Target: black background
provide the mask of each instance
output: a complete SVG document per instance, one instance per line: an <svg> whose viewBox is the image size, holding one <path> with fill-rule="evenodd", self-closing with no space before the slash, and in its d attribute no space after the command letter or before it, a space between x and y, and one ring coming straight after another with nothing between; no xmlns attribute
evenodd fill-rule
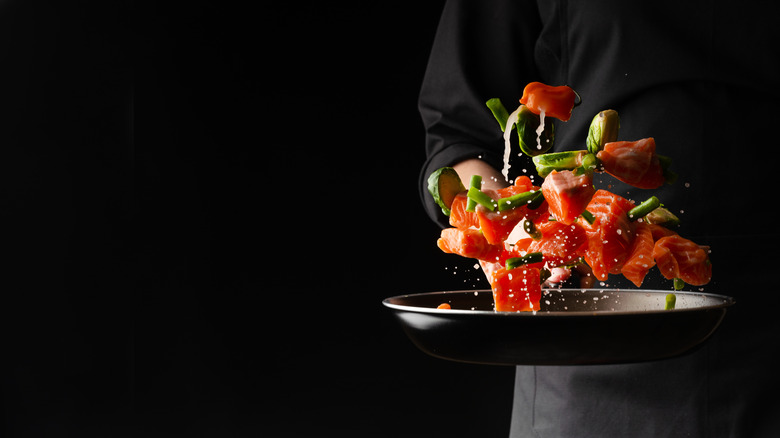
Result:
<svg viewBox="0 0 780 438"><path fill-rule="evenodd" d="M485 286L468 261L442 255L434 244L439 230L424 214L417 190L418 173L424 158L424 131L415 105L443 1L403 4L369 2L350 6L284 3L254 13L248 9L202 5L175 11L157 11L154 30L165 37L154 43L155 119L154 150L145 151L145 191L153 193L144 215L160 237L149 240L140 257L153 268L145 269L143 314L160 327L145 332L154 342L137 341L137 368L149 373L150 388L138 377L138 400L144 399L143 435L164 436L507 436L514 369L451 363L424 355L408 340L380 301L388 296L436 290Z"/></svg>
<svg viewBox="0 0 780 438"><path fill-rule="evenodd" d="M0 298L2 398L2 437L123 436L130 430L133 384L133 258L130 238L133 221L133 180L132 79L130 64L129 5L125 2L60 2L32 0L0 2L0 225L0 246L2 253Z"/></svg>
<svg viewBox="0 0 780 438"><path fill-rule="evenodd" d="M441 254L435 244L439 230L424 214L417 189L418 173L424 159L424 131L415 105L443 1L406 4L373 2L336 6L322 3L280 3L256 12L248 6L193 4L184 9L155 11L153 31L163 37L154 41L148 77L152 80L153 148L142 150L145 224L154 238L142 241L142 336L136 338L136 397L144 413L140 425L144 436L507 436L514 369L452 363L427 356L415 348L381 304L381 299L398 294L485 286L468 261ZM139 121L139 138L146 133Z"/></svg>
<svg viewBox="0 0 780 438"><path fill-rule="evenodd" d="M424 215L416 187L423 158L424 131L415 105L442 3L329 5L325 2L280 2L262 7L198 2L138 10L129 2L50 2L41 0L0 4L0 153L3 232L3 437L167 436L208 437L345 436L507 436L514 369L453 363L429 357L412 346L380 300L398 294L486 286L470 262L440 253L435 244L439 229Z"/></svg>
<svg viewBox="0 0 780 438"><path fill-rule="evenodd" d="M439 230L423 213L416 185L424 156L424 131L415 105L443 1L408 4L376 3L331 6L323 2L282 2L258 6L196 2L139 9L130 2L58 2L37 0L0 3L0 159L3 275L2 437L174 436L199 437L418 436L507 436L512 398L513 369L455 363L428 357L410 342L380 302L389 295L486 286L471 262L443 254L434 246Z"/></svg>

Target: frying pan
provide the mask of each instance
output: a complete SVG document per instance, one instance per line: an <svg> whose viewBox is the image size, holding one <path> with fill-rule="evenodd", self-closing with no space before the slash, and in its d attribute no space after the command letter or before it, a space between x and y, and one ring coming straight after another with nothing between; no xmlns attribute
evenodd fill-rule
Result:
<svg viewBox="0 0 780 438"><path fill-rule="evenodd" d="M385 299L383 303L393 314L413 343L423 351L435 357L462 362L501 365L576 365L626 363L670 358L684 353L703 343L717 328L734 300L730 297L706 293L676 292L676 307L672 310L664 310L666 297L670 291L601 289L545 289L537 312L494 312L492 290L447 291L398 296ZM451 304L452 310L436 309L441 302Z"/></svg>

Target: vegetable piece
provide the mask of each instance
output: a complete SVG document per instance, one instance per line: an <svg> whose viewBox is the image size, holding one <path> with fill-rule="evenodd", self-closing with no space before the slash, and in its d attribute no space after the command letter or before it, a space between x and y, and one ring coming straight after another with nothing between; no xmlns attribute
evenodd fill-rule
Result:
<svg viewBox="0 0 780 438"><path fill-rule="evenodd" d="M540 191L540 194L532 199L528 204L527 207L530 210L536 210L540 208L541 206L545 206L546 207L540 210L545 211L547 211L547 205L543 196Z"/></svg>
<svg viewBox="0 0 780 438"><path fill-rule="evenodd" d="M496 210L497 206L496 201L484 192L472 186L467 193L468 198L476 203L492 212Z"/></svg>
<svg viewBox="0 0 780 438"><path fill-rule="evenodd" d="M606 172L619 180L638 188L645 189L653 189L659 187L665 183L664 171L655 152L655 140L651 137L635 141L622 141L607 143L597 156Z"/></svg>
<svg viewBox="0 0 780 438"><path fill-rule="evenodd" d="M443 213L448 216L450 215L450 207L456 195L465 189L456 171L451 167L444 167L437 170L430 175L428 179L428 190L437 204L441 208Z"/></svg>
<svg viewBox="0 0 780 438"><path fill-rule="evenodd" d="M573 170L577 176L586 173L591 173L596 170L599 166L599 162L594 154L589 153L582 156L581 165Z"/></svg>
<svg viewBox="0 0 780 438"><path fill-rule="evenodd" d="M672 293L666 295L665 300L665 310L671 310L675 308L676 302L676 295Z"/></svg>
<svg viewBox="0 0 780 438"><path fill-rule="evenodd" d="M534 203L543 196L541 190L531 190L531 191L520 193L504 198L499 199L497 202L499 211L503 211L525 206L529 206Z"/></svg>
<svg viewBox="0 0 780 438"><path fill-rule="evenodd" d="M586 143L588 151L592 154L596 154L601 151L606 143L617 141L620 124L620 120L617 111L609 109L599 112L593 119L590 126Z"/></svg>
<svg viewBox="0 0 780 438"><path fill-rule="evenodd" d="M507 120L508 120L509 114L502 102L499 98L491 98L485 103L491 112L498 122L502 132L505 132Z"/></svg>
<svg viewBox="0 0 780 438"><path fill-rule="evenodd" d="M659 225L667 228L671 228L677 226L680 222L679 218L664 207L658 207L650 212L644 217L644 221L650 224Z"/></svg>
<svg viewBox="0 0 780 438"><path fill-rule="evenodd" d="M503 211L495 209L491 212L488 208L478 207L476 213L479 223L479 227L490 243L503 243L512 231L524 218L533 221L548 214L546 202L542 201L537 209L529 209L533 204L522 205ZM523 193L534 191L540 193L539 187L533 185L530 179L526 176L519 176L515 181L514 185L498 190L487 189L482 192L493 200L507 198Z"/></svg>
<svg viewBox="0 0 780 438"><path fill-rule="evenodd" d="M523 95L519 102L525 105L533 112L537 114L545 113L545 116L555 117L564 122L569 120L577 98L576 92L571 88L567 86L551 86L538 82L531 82L524 88Z"/></svg>
<svg viewBox="0 0 780 438"><path fill-rule="evenodd" d="M547 201L549 210L556 220L564 223L570 225L584 212L596 190L593 184L593 179L590 173L577 176L571 171L566 170L562 171L554 171L548 175L542 185L542 191L546 201Z"/></svg>
<svg viewBox="0 0 780 438"><path fill-rule="evenodd" d="M529 235L532 240L538 240L542 238L542 234L533 222L529 220L525 220L523 223L524 231Z"/></svg>
<svg viewBox="0 0 780 438"><path fill-rule="evenodd" d="M451 309L451 305L447 303L442 303L437 306L437 309L449 310Z"/></svg>
<svg viewBox="0 0 780 438"><path fill-rule="evenodd" d="M586 210L584 210L581 214L580 216L584 219L590 224L593 224L595 220L595 216L593 216L593 214Z"/></svg>
<svg viewBox="0 0 780 438"><path fill-rule="evenodd" d="M708 255L709 247L701 246L692 241L677 235L672 235L656 240L653 250L653 257L662 275L666 278L671 280L677 278L689 284L699 286L707 283L711 280L712 268Z"/></svg>
<svg viewBox="0 0 780 438"><path fill-rule="evenodd" d="M539 268L523 267L509 270L501 268L492 273L491 278L491 286L493 293L496 311L517 312L539 310L539 302L541 298L541 280Z"/></svg>
<svg viewBox="0 0 780 438"><path fill-rule="evenodd" d="M523 256L517 257L513 257L506 260L506 269L509 270L517 268L524 265L534 264L538 263L542 263L544 259L542 252L531 252Z"/></svg>
<svg viewBox="0 0 780 438"><path fill-rule="evenodd" d="M482 176L478 175L472 175L470 181L470 188L476 188L477 190L481 189ZM469 198L466 208L466 211L470 212L474 212L477 204L476 201Z"/></svg>
<svg viewBox="0 0 780 438"><path fill-rule="evenodd" d="M582 166L583 160L587 152L583 150L579 151L569 151L550 153L536 156L532 158L539 176L546 178L552 171L573 170L578 167Z"/></svg>
<svg viewBox="0 0 780 438"><path fill-rule="evenodd" d="M634 221L645 216L656 209L661 205L660 201L656 196L652 196L629 211L628 214L629 220Z"/></svg>
<svg viewBox="0 0 780 438"><path fill-rule="evenodd" d="M530 110L527 106L523 105L518 115L518 119L516 125L520 150L527 155L533 157L545 153L552 148L554 141L554 124L549 122L545 123L540 133L538 132L541 125L541 119L539 115Z"/></svg>
<svg viewBox="0 0 780 438"><path fill-rule="evenodd" d="M510 162L512 145L511 144L511 129L505 129L503 136L504 142L503 165L501 172L507 182L509 182L509 169L511 166ZM522 106L521 106L509 114L507 119L506 124L510 126L514 126L518 119Z"/></svg>
<svg viewBox="0 0 780 438"><path fill-rule="evenodd" d="M543 127L540 115L532 111L524 105L522 105L510 115L499 98L492 98L485 103L499 124L501 131L505 133L506 151L510 150L509 141L510 132L508 134L506 125L510 124L516 128L518 137L519 146L522 152L530 156L534 156L547 152L554 144L554 123L545 123Z"/></svg>

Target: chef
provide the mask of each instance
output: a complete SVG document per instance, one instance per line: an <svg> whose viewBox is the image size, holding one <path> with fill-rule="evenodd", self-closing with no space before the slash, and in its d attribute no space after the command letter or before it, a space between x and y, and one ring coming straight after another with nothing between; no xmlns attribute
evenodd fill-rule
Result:
<svg viewBox="0 0 780 438"><path fill-rule="evenodd" d="M780 140L774 128L780 119L780 27L762 5L751 2L631 2L606 0L585 2L494 0L486 1L449 1L443 10L419 98L419 108L426 130L426 160L420 174L420 193L430 218L444 227L448 222L426 191L426 177L442 166L453 166L465 182L477 173L490 189L509 184L501 173L504 143L501 131L484 102L498 96L512 112L526 84L533 81L573 87L583 99L568 122L555 121L555 151L584 149L590 120L601 110L614 109L620 114L620 141L654 137L658 153L671 157L679 181L650 192L634 188L605 176L595 184L628 198L642 200L654 194L682 220L678 233L712 249L713 278L703 291L732 296L737 300L719 329L703 346L678 358L634 364L579 366L517 366L511 437L762 437L780 431L780 292L775 271L780 264L780 237L774 211L780 185L775 175L780 165ZM540 185L530 158L512 151L510 177L529 175ZM667 289L672 285L653 270L642 287ZM608 279L607 287L627 287L616 278Z"/></svg>

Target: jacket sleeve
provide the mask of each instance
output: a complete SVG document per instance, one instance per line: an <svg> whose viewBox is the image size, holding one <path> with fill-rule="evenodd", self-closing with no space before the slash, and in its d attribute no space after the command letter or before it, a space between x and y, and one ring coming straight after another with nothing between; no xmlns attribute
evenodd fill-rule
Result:
<svg viewBox="0 0 780 438"><path fill-rule="evenodd" d="M419 177L419 188L423 204L429 217L443 227L447 227L447 219L427 192L427 177L439 167L450 166L469 158L481 158L498 169L502 169L503 143L502 132L485 103L489 98L500 97L510 112L516 107L525 84L534 80L538 75L534 63L534 48L541 26L537 9L534 2L492 0L488 1L450 1L445 5L432 48L419 97L419 109L426 132L426 159ZM519 158L513 157L512 167L516 166Z"/></svg>

